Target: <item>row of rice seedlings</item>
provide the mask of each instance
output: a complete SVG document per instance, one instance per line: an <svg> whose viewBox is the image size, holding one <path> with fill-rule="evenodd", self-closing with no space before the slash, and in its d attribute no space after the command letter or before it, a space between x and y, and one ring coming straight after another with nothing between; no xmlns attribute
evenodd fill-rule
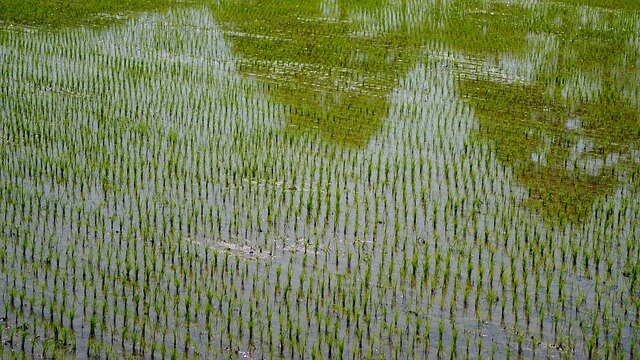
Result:
<svg viewBox="0 0 640 360"><path fill-rule="evenodd" d="M628 171L638 167L634 156L637 128L636 120L638 107L634 96L638 89L624 78L635 78L635 67L626 60L636 52L631 44L637 25L637 12L609 11L596 7L539 4L527 3L528 12L522 16L518 13L509 11L497 3L490 2L485 4L484 10L504 14L506 25L495 23L494 31L515 39L526 39L527 46L517 51L506 51L490 61L495 72L502 68L514 76L493 80L489 78L479 79L466 73L461 83L463 92L467 92L479 118L482 137L490 139L497 144L496 149L503 162L511 164L519 182L531 189L533 205L554 214L547 217L561 222L574 221L586 216L594 199L612 191L615 186L626 183L634 176ZM554 16L567 16L571 19L555 22L548 20ZM481 21L469 21L472 27L483 26ZM605 69L611 69L615 76L602 75ZM479 12L475 17L479 20L486 16ZM575 187L589 190L574 192ZM523 21L535 24L522 26ZM603 31L614 27L617 31Z"/></svg>
<svg viewBox="0 0 640 360"><path fill-rule="evenodd" d="M17 330L27 313L32 321L46 319L75 334L73 350L100 356L132 354L163 357L223 356L235 351L267 356L366 357L441 354L496 354L508 355L512 346L520 353L569 351L594 355L598 349L633 354L632 320L637 323L638 303L630 300L637 291L638 221L623 221L621 213L637 219L637 194L626 189L594 206L594 216L582 226L540 227L539 218L517 205L527 194L512 187L512 178L486 146L465 141L473 125L472 111L457 99L452 74L437 60L415 68L401 80L402 87L392 95L388 127L363 150L343 148L321 142L312 134L291 133L276 126L288 109L271 105L251 82L242 82L226 69L217 73L221 88L198 86L197 78L219 62L181 62L167 82L172 96L151 91L164 81L166 67L130 60L131 53L105 44L102 55L85 59L98 64L107 56L106 72L121 73L130 65L136 70L92 95L103 101L74 96L74 88L61 93L34 86L27 76L14 78L15 88L7 88L8 112L17 115L19 121L1 123L12 142L4 156L2 242L7 245L2 263L4 316ZM151 32L160 44L171 44L182 32L166 32L166 22L152 17L130 22L130 26L89 33L104 42L129 37L127 43L144 49L142 29ZM47 34L47 53L83 52L87 33ZM92 77L83 72L96 65L40 73L41 83L55 83L46 77ZM8 34L16 51L39 54L29 34ZM205 10L167 14L176 28L187 18L212 24ZM606 286L589 276L605 262L611 277ZM184 46L157 57L171 63L194 46ZM199 24L218 40L203 41L224 54L214 26ZM135 103L148 101L150 110L135 110ZM35 175L43 162L50 178ZM579 292L586 286L594 286L593 297ZM198 102L203 96L211 97L211 108ZM92 82L61 80L59 86ZM44 345L36 344L32 351L45 353ZM54 123L58 116L70 119L65 123ZM56 49L58 36L67 44ZM148 73L148 79L139 80L137 73ZM76 132L75 125L92 124ZM596 253L611 253L598 261ZM599 242L604 235L615 242ZM32 109L12 112L23 105Z"/></svg>

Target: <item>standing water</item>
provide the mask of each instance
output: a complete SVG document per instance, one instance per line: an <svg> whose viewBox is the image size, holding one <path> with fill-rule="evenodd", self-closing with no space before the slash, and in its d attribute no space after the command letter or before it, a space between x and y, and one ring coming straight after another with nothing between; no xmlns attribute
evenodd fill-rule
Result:
<svg viewBox="0 0 640 360"><path fill-rule="evenodd" d="M220 1L212 5L175 6L94 25L87 21L57 27L4 22L0 24L0 341L1 357L110 358L361 358L492 357L563 358L638 357L640 226L640 68L640 14L637 6L599 7L588 1L549 2L484 0L378 1Z"/></svg>

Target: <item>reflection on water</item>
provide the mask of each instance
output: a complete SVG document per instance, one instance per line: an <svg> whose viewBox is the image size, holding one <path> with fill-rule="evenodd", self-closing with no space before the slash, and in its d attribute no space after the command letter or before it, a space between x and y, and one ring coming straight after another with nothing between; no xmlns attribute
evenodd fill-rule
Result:
<svg viewBox="0 0 640 360"><path fill-rule="evenodd" d="M414 63L420 49L419 38L408 37L410 22L405 19L407 12L396 12L402 6L388 7L386 2L361 2L323 1L224 1L216 11L216 15L233 47L234 53L242 58L239 72L258 78L269 84L269 96L287 108L287 123L292 127L307 130L317 129L325 140L345 145L364 146L379 130L389 110L389 96L397 81ZM430 6L420 6L420 21L432 20L426 14ZM379 22L383 18L391 21Z"/></svg>
<svg viewBox="0 0 640 360"><path fill-rule="evenodd" d="M640 225L635 122L638 101L637 75L637 17L633 14L536 2L472 1L358 1L349 6L335 0L309 4L246 2L243 8L228 4L144 15L108 28L71 28L54 31L7 26L0 31L0 225L0 320L3 326L2 356L47 357L203 357L356 358L509 357L596 357L616 354L636 358L640 312ZM555 220L584 215L579 221L542 223L544 217L521 203L542 209ZM592 49L618 48L622 52L589 54Z"/></svg>
<svg viewBox="0 0 640 360"><path fill-rule="evenodd" d="M636 42L640 24L638 14L580 6L576 7L533 3L525 6L500 4L487 7L485 11L471 14L458 26L474 27L479 32L488 27L502 33L507 42L518 44L515 49L507 46L494 53L476 49L477 56L485 56L488 63L512 76L513 81L504 81L506 77L487 72L479 76L461 76L460 91L474 107L480 126L479 137L492 141L501 162L513 169L518 182L530 190L529 202L556 220L578 219L586 215L595 199L630 181L638 169L637 144L640 138L639 69L640 54Z"/></svg>
<svg viewBox="0 0 640 360"><path fill-rule="evenodd" d="M479 126L477 138L491 143L502 163L513 169L517 179L530 193L528 203L546 213L553 219L576 219L584 215L596 198L611 191L620 181L627 182L638 165L640 71L638 67L640 46L638 14L592 7L530 2L443 1L421 2L343 2L334 0L313 2L281 1L222 2L216 13L236 54L242 58L240 72L268 82L270 97L287 108L287 122L293 129L318 129L324 140L363 147L381 128L389 111L389 97L398 80L414 64L429 55L425 50L427 44L435 42L447 47L457 81L457 91L473 106Z"/></svg>

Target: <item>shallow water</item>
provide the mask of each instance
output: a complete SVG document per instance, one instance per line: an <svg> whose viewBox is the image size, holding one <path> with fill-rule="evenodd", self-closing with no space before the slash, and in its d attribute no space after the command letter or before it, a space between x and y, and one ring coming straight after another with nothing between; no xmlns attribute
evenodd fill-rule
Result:
<svg viewBox="0 0 640 360"><path fill-rule="evenodd" d="M639 245L638 138L638 77L638 13L534 2L468 2L442 1L346 5L338 1L318 1L296 8L297 3L222 4L141 15L104 27L41 29L4 24L0 33L2 140L1 164L0 271L3 356L114 357L352 357L500 357L512 356L585 358L610 354L637 357ZM605 54L584 52L600 41Z"/></svg>

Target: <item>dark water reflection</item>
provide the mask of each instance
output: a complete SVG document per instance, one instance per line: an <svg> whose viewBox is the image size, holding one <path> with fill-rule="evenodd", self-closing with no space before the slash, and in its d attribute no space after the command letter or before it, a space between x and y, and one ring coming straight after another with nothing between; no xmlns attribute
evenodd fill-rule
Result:
<svg viewBox="0 0 640 360"><path fill-rule="evenodd" d="M224 2L215 10L235 53L242 58L240 72L268 83L271 99L286 106L289 127L302 131L318 131L324 140L350 146L363 147L379 131L388 115L390 94L397 82L425 53L425 44L435 42L450 50L459 93L474 109L479 126L474 138L492 145L500 162L513 170L519 183L530 191L529 203L557 220L577 219L586 214L595 198L609 192L620 183L635 181L640 155L637 145L640 136L639 83L640 41L638 37L638 13L594 7L522 2L488 2L465 0L398 4L369 2L314 1L301 4L296 1L254 1Z"/></svg>
<svg viewBox="0 0 640 360"><path fill-rule="evenodd" d="M242 58L241 72L249 76L254 76L270 84L270 94L273 100L287 106L287 121L291 127L305 131L317 129L324 140L350 146L364 146L380 129L389 109L389 96L397 81L412 65L419 52L421 38L411 37L404 26L379 34L368 34L361 31L361 23L351 17L361 8L357 2L327 4L326 0L301 3L297 1L241 1L237 2L225 2L216 12L235 53Z"/></svg>

